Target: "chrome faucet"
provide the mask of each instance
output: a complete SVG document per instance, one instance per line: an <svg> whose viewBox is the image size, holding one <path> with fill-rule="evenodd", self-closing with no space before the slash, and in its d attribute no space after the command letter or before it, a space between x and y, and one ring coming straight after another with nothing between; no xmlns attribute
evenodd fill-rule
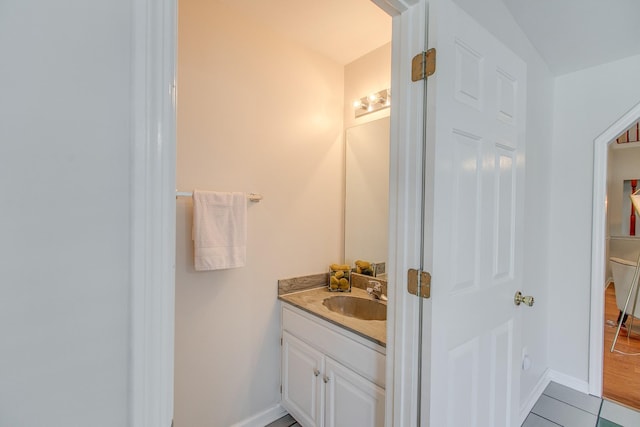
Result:
<svg viewBox="0 0 640 427"><path fill-rule="evenodd" d="M382 284L378 281L373 280L369 280L369 282L368 282L371 286L372 287L367 287L366 291L372 298L382 300L384 301L388 299L386 297L383 293Z"/></svg>

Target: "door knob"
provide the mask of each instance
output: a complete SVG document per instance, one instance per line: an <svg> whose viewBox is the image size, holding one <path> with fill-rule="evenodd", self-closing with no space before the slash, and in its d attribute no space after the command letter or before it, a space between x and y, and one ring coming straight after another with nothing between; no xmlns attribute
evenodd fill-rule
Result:
<svg viewBox="0 0 640 427"><path fill-rule="evenodd" d="M532 296L523 296L521 292L517 291L514 297L514 302L516 306L518 306L522 303L523 303L528 306L533 306L534 302L534 297Z"/></svg>
<svg viewBox="0 0 640 427"><path fill-rule="evenodd" d="M317 368L314 368L314 376L318 377L320 372L319 371Z"/></svg>

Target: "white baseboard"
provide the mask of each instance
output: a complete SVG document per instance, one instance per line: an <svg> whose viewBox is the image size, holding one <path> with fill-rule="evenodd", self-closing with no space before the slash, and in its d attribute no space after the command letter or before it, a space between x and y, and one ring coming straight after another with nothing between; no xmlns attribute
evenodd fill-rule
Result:
<svg viewBox="0 0 640 427"><path fill-rule="evenodd" d="M589 394L589 385L588 381L581 380L571 376L564 374L558 372L550 369L549 374L550 380L583 393Z"/></svg>
<svg viewBox="0 0 640 427"><path fill-rule="evenodd" d="M526 418L548 385L551 380L550 375L550 371L548 368L542 375L530 393L525 399L521 405L520 410L520 426L524 422Z"/></svg>
<svg viewBox="0 0 640 427"><path fill-rule="evenodd" d="M613 279L614 278L610 277L606 280L605 285L604 289L605 287L605 291L612 282L613 284Z"/></svg>
<svg viewBox="0 0 640 427"><path fill-rule="evenodd" d="M543 374L529 395L524 400L520 408L520 424L522 424L550 382L552 381L570 388L583 393L588 393L589 386L588 382L584 381L568 375L560 373L551 369L547 369Z"/></svg>
<svg viewBox="0 0 640 427"><path fill-rule="evenodd" d="M280 404L278 404L270 408L238 423L234 424L229 427L263 427L284 416L288 413Z"/></svg>

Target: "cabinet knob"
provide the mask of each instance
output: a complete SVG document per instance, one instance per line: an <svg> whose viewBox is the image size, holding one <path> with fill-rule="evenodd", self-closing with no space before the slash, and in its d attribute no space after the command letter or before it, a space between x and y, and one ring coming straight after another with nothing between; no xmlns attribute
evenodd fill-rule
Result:
<svg viewBox="0 0 640 427"><path fill-rule="evenodd" d="M323 379L324 383L328 383L330 379L329 377L325 375Z"/></svg>
<svg viewBox="0 0 640 427"><path fill-rule="evenodd" d="M313 370L314 376L318 377L320 372L319 371L317 368L314 368L314 372Z"/></svg>

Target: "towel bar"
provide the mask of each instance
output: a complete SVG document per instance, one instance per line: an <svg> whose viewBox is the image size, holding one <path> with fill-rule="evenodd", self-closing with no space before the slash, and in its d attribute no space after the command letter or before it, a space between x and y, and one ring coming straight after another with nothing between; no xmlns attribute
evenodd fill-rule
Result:
<svg viewBox="0 0 640 427"><path fill-rule="evenodd" d="M247 198L252 202L257 202L261 201L264 197L260 194L254 193L248 193ZM193 192L186 192L176 191L176 198L179 197L191 197L193 196Z"/></svg>

